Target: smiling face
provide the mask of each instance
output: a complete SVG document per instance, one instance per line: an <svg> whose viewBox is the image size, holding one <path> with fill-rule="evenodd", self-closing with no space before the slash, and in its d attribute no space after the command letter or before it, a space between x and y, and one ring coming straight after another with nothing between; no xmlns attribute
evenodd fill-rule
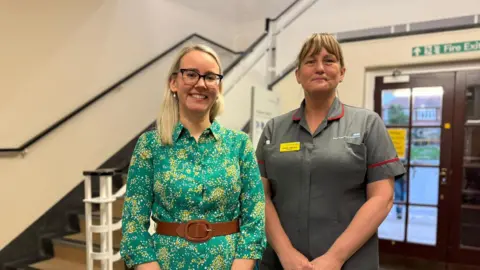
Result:
<svg viewBox="0 0 480 270"><path fill-rule="evenodd" d="M323 33L324 34L313 34L305 41L297 58L296 78L298 83L301 84L305 92L310 95L317 94L334 93L339 83L343 80L345 73L344 61L339 43L337 41L332 35Z"/></svg>
<svg viewBox="0 0 480 270"><path fill-rule="evenodd" d="M208 115L212 107L221 93L220 83L221 81L220 68L215 58L208 53L197 50L193 50L184 55L180 62L179 70L174 73L170 80L170 87L171 91L177 94L179 104L180 114Z"/></svg>

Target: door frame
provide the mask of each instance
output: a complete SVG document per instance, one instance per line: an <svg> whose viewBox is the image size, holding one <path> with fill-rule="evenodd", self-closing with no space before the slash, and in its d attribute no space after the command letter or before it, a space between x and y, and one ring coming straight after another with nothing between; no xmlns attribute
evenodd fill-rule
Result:
<svg viewBox="0 0 480 270"><path fill-rule="evenodd" d="M438 183L438 195L439 197L436 208L438 209L437 218L436 235L441 237L437 237L435 246L424 245L393 240L380 240L379 244L382 251L389 253L402 254L408 256L418 257L431 260L440 261L446 261L449 236L449 225L448 216L451 210L449 206L453 196L450 195L452 189L451 177L447 176L448 181L446 185L440 185L440 181ZM381 76L377 77L377 90L397 89L434 86L442 86L445 92L442 99L441 122L437 125L431 127L441 129L440 145L441 149L452 149L453 130L444 128L445 123L453 123L453 113L455 82L455 72L450 71L448 72L442 72L418 74L412 74L410 78L409 82L389 83L384 83ZM451 162L450 155L441 151L441 153L438 165L432 165L432 167L438 167L439 173L438 178L441 178L440 171L442 168L447 169L447 173L451 171ZM407 168L407 190L411 181L410 177L411 167L422 167L422 165L414 164L409 163ZM382 91L376 91L376 98L375 102L377 107L381 108L381 95ZM413 114L413 104L414 100L411 96L409 110L410 123L412 120ZM408 140L411 143L407 150L407 156L410 156L412 145L411 133L409 131ZM408 220L409 212L405 211L405 225L408 226ZM408 124L410 129L418 127L429 127L430 125L424 126L412 125ZM409 203L410 192L407 192L407 199L404 201ZM408 227L406 227L405 233L408 232ZM395 127L387 124L387 127ZM432 85L432 82L439 83Z"/></svg>
<svg viewBox="0 0 480 270"><path fill-rule="evenodd" d="M365 78L363 102L362 106L373 111L375 110L375 89L376 77L381 76L391 76L395 73L398 75L415 75L429 73L456 72L478 70L480 70L480 61L476 60L472 61L463 61L447 63L436 63L419 66L386 67L374 68L368 68L365 72ZM447 253L445 257L445 262L454 263L470 263L477 264L478 262L479 258L472 258L466 259L464 254L460 254L451 250L447 247ZM454 88L456 89L460 85L462 80L454 82ZM421 256L421 254L415 254L420 256L420 258L433 259L432 256ZM458 211L452 211L452 209L447 210L450 215ZM454 102L457 102L457 91L453 94L455 95ZM459 116L455 115L452 124L457 118ZM454 166L453 162L450 162L449 167ZM450 175L452 180L456 175ZM456 143L453 141L457 138L453 138L451 143ZM451 234L449 230L448 238L450 238ZM450 196L454 194L452 189ZM406 254L397 254L400 255L408 255ZM449 243L452 239L448 239ZM456 79L459 76L455 76ZM389 252L388 248L386 251ZM449 228L450 230L454 228Z"/></svg>
<svg viewBox="0 0 480 270"><path fill-rule="evenodd" d="M465 177L464 176L463 164L464 165L465 133L464 125L466 110L464 109L459 112L455 113L455 117L454 122L462 123L460 128L453 129L454 133L454 145L462 145L462 147L457 147L452 149L452 157L463 157L454 159L452 165L454 169L452 177L459 178ZM457 263L462 263L480 265L480 250L477 248L472 249L466 248L451 248L448 252L449 261ZM464 107L466 86L467 86L467 77L468 71L464 72L459 72L456 74L455 91L455 107ZM449 241L461 245L461 223L450 225ZM462 196L462 184L459 180L453 188L451 196L454 196L454 200L460 203L461 208ZM456 219L460 221L462 217L462 209L455 211L451 211L451 218ZM456 207L456 205L452 205L451 207ZM480 73L480 69L476 71Z"/></svg>
<svg viewBox="0 0 480 270"><path fill-rule="evenodd" d="M398 67L393 65L389 67L367 67L365 74L365 84L362 107L374 111L375 85L375 77L380 76L391 76L396 70L400 71L402 75L408 75L429 73L446 72L467 71L480 69L480 59L475 61L467 61L444 63L435 63L418 66L400 66Z"/></svg>

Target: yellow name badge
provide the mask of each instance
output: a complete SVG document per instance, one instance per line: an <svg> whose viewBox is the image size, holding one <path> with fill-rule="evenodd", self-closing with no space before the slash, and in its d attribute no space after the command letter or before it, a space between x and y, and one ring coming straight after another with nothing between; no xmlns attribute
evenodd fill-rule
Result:
<svg viewBox="0 0 480 270"><path fill-rule="evenodd" d="M288 152L299 151L300 149L300 142L290 142L286 143L281 143L280 146L280 152Z"/></svg>

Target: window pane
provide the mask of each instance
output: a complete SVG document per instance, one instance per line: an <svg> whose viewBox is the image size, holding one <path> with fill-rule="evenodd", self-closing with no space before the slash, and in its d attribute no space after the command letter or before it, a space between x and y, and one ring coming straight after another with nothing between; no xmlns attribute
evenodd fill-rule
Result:
<svg viewBox="0 0 480 270"><path fill-rule="evenodd" d="M407 237L407 242L428 245L436 246L437 226L437 219L438 211L436 207L429 207L409 206L408 230Z"/></svg>
<svg viewBox="0 0 480 270"><path fill-rule="evenodd" d="M462 190L461 229L460 243L462 247L480 248L480 84L471 82L468 86L465 92L465 117L464 142L464 146ZM469 81L467 76L467 82Z"/></svg>
<svg viewBox="0 0 480 270"><path fill-rule="evenodd" d="M480 195L477 195L478 208L476 210L473 206L463 207L462 209L461 232L461 238L460 242L462 246L474 247L475 248L480 248Z"/></svg>
<svg viewBox="0 0 480 270"><path fill-rule="evenodd" d="M405 226L406 206L404 205L394 204L390 212L384 221L379 227L378 231L378 235L380 239L392 240L401 241L403 242L405 238Z"/></svg>
<svg viewBox="0 0 480 270"><path fill-rule="evenodd" d="M441 128L412 128L411 141L412 139L410 158L411 164L420 165L431 165L438 166L440 163L440 150Z"/></svg>
<svg viewBox="0 0 480 270"><path fill-rule="evenodd" d="M388 128L388 132L392 141L398 156L404 164L405 165L407 164L408 160L407 161L408 145L409 147L408 139L408 135L409 129L403 128Z"/></svg>
<svg viewBox="0 0 480 270"><path fill-rule="evenodd" d="M442 122L442 111L443 97L444 91L442 87L422 87L418 88L413 88L413 104L412 121L412 125L431 126L440 126Z"/></svg>
<svg viewBox="0 0 480 270"><path fill-rule="evenodd" d="M472 85L466 89L466 120L472 120L472 122L475 122L480 123L480 85Z"/></svg>
<svg viewBox="0 0 480 270"><path fill-rule="evenodd" d="M386 90L382 90L382 117L386 125L409 125L410 105L410 89L406 89Z"/></svg>
<svg viewBox="0 0 480 270"><path fill-rule="evenodd" d="M420 204L438 205L439 183L439 168L419 167L410 167L409 181L409 203Z"/></svg>
<svg viewBox="0 0 480 270"><path fill-rule="evenodd" d="M477 125L479 126L475 125L467 126L464 130L465 137L464 156L464 166L473 168L477 167L480 168L480 124Z"/></svg>

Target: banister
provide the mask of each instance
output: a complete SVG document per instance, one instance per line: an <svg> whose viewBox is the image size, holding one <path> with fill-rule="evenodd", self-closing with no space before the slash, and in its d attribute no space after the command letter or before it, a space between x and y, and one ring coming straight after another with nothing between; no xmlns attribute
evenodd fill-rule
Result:
<svg viewBox="0 0 480 270"><path fill-rule="evenodd" d="M181 40L157 56L141 66L118 81L80 106L51 125L47 128L24 143L20 147L14 148L0 148L0 153L26 153L26 149L40 140L69 120L77 115L93 104L95 103L119 87L124 83L158 61L166 55L179 47L188 40L195 37L202 39L229 52L236 54L243 54L243 52L236 52L228 48L198 34L194 33Z"/></svg>
<svg viewBox="0 0 480 270"><path fill-rule="evenodd" d="M8 153L16 154L20 153L24 154L27 152L27 148L34 144L71 119L83 111L87 108L101 99L119 87L124 83L144 70L152 65L166 55L177 48L188 40L194 37L200 38L233 54L240 54L240 56L225 69L225 75L229 73L235 65L236 65L252 51L267 35L269 30L267 27L262 35L253 42L245 51L241 52L234 51L228 48L196 33L190 35L175 44L154 58L121 79L117 82L89 100L75 109L75 110L63 117L24 143L20 147L14 148L0 148L0 154L10 154ZM268 18L265 20L267 26L270 21L276 21L287 12L301 0L295 0L273 19Z"/></svg>

